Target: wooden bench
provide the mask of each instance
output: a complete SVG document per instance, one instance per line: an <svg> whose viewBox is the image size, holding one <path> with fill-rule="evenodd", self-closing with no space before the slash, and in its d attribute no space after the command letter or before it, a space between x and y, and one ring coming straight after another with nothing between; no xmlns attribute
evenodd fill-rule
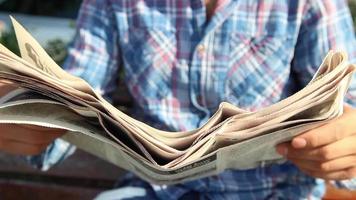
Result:
<svg viewBox="0 0 356 200"><path fill-rule="evenodd" d="M23 157L10 155L4 153L0 153L0 199L16 199L39 200L50 199L54 200L59 199L91 199L98 193L103 190L110 189L113 187L116 181L124 171L121 169L105 161L80 150L77 150L74 155L71 156L60 164L52 168L48 172L43 172L34 169L27 164Z"/></svg>

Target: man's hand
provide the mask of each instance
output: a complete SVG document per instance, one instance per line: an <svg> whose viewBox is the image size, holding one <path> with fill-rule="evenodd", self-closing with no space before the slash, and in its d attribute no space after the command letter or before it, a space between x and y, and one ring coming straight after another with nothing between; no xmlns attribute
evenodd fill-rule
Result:
<svg viewBox="0 0 356 200"><path fill-rule="evenodd" d="M51 143L57 138L64 134L65 130L46 128L37 126L27 125L5 124L0 124L0 151L4 151L9 153L23 155L35 155L41 152ZM11 82L7 82L3 80L0 80L0 96L4 95L16 88Z"/></svg>
<svg viewBox="0 0 356 200"><path fill-rule="evenodd" d="M26 155L35 155L40 153L51 143L57 138L64 134L64 130L47 128L36 126L28 125L4 124L0 124L0 150L13 154Z"/></svg>
<svg viewBox="0 0 356 200"><path fill-rule="evenodd" d="M318 128L311 130L296 137L290 142L277 145L277 152L284 156L298 167L300 170L309 175L317 178L321 178L327 180L342 180L356 177L356 109L349 106L344 106L344 111L343 115L336 119L331 121L327 124Z"/></svg>

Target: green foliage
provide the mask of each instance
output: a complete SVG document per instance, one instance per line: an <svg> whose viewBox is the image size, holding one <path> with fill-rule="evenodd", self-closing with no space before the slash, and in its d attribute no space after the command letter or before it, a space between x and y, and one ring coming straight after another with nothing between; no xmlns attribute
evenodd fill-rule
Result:
<svg viewBox="0 0 356 200"><path fill-rule="evenodd" d="M61 40L59 39L55 39L48 41L48 42L45 47L46 52L50 55L55 62L60 65L63 64L63 60L64 61L67 54L67 44ZM2 44L15 54L20 55L20 53L17 42L15 34L12 28L11 31L5 31L1 33L0 38L0 43Z"/></svg>
<svg viewBox="0 0 356 200"><path fill-rule="evenodd" d="M17 40L13 29L10 30L12 31L5 31L1 33L0 38L0 43L2 44L14 53L18 55L20 55L20 52L17 44Z"/></svg>
<svg viewBox="0 0 356 200"><path fill-rule="evenodd" d="M51 56L54 61L56 61L57 64L61 65L65 59L67 55L67 44L61 40L59 39L55 39L48 42L45 49L47 53Z"/></svg>

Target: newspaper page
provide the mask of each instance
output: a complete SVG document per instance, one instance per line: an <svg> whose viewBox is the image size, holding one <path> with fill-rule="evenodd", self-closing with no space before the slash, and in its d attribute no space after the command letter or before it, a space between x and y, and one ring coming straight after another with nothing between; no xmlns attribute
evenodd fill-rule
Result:
<svg viewBox="0 0 356 200"><path fill-rule="evenodd" d="M17 56L0 44L0 79L13 82L18 87L8 94L0 98L0 123L27 124L64 129L68 132L63 138L71 143L124 169L131 171L149 182L159 184L172 184L192 180L217 174L227 169L248 169L263 165L280 163L284 161L275 151L275 145L281 142L288 141L299 134L322 125L342 114L343 100L356 67L348 63L346 54L332 51L327 55L316 74L307 86L295 94L275 104L254 112L248 112L226 102L222 102L219 108L206 124L197 129L184 132L169 132L156 129L125 114L113 106L91 88L87 82L64 71L53 61L36 41L16 20L12 18L22 57Z"/></svg>

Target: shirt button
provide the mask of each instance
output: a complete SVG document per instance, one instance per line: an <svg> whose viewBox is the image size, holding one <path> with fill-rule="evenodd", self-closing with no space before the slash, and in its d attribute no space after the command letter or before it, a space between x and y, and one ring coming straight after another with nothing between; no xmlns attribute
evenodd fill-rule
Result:
<svg viewBox="0 0 356 200"><path fill-rule="evenodd" d="M125 33L123 37L123 41L124 43L128 43L129 41L129 34L127 33Z"/></svg>
<svg viewBox="0 0 356 200"><path fill-rule="evenodd" d="M205 52L205 46L201 44L200 43L197 47L197 50L200 57L203 57Z"/></svg>

